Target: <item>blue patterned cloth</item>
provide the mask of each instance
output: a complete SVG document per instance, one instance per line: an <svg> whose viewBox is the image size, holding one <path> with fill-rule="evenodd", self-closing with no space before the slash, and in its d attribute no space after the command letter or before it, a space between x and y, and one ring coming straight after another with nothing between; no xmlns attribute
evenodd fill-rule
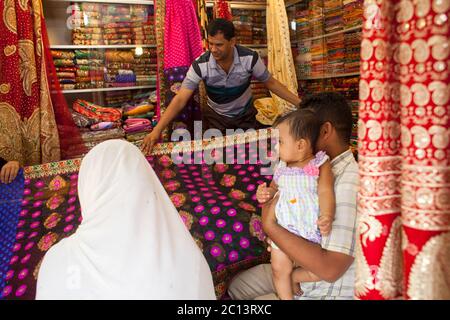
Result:
<svg viewBox="0 0 450 320"><path fill-rule="evenodd" d="M21 208L24 186L24 181L23 170L21 169L13 182L9 184L4 184L0 182L0 299L2 299L2 289L5 285L5 276L8 269L9 263L13 253L12 248L15 242L16 234L16 230L19 218L19 212Z"/></svg>
<svg viewBox="0 0 450 320"><path fill-rule="evenodd" d="M320 213L319 208L318 190L319 167L329 159L325 152L319 151L315 156L305 167L287 167L285 163L281 161L274 175L274 182L278 185L279 197L275 210L277 220L280 225L291 232L317 244L321 242L321 235L317 225L317 221Z"/></svg>

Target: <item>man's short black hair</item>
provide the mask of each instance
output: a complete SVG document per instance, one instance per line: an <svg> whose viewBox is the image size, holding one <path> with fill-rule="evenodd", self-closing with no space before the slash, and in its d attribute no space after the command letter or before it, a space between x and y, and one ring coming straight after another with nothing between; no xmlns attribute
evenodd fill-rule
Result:
<svg viewBox="0 0 450 320"><path fill-rule="evenodd" d="M349 145L352 132L352 125L353 121L351 107L343 96L336 92L323 92L308 96L300 103L300 109L307 108L314 110L316 115L319 120L321 125L329 121L334 128L335 128L343 142Z"/></svg>
<svg viewBox="0 0 450 320"><path fill-rule="evenodd" d="M314 151L320 131L320 125L319 120L312 109L301 109L287 114L279 117L274 121L273 127L276 127L282 123L286 122L289 127L289 131L292 137L296 140L305 139L310 141L312 147Z"/></svg>
<svg viewBox="0 0 450 320"><path fill-rule="evenodd" d="M235 37L235 29L234 24L230 21L223 19L216 19L209 23L208 28L208 35L212 36L216 36L219 32L223 34L225 39L229 41L233 38Z"/></svg>

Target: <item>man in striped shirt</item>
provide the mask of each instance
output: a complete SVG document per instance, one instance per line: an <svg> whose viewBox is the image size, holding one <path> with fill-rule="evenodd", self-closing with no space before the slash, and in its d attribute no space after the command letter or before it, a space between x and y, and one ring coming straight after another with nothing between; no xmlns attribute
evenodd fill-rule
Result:
<svg viewBox="0 0 450 320"><path fill-rule="evenodd" d="M321 93L305 99L299 106L314 109L322 124L316 150L324 150L330 156L332 168L335 180L334 188L336 197L336 210L335 217L330 234L322 239L321 245L315 244L293 234L277 224L274 212L276 199L264 205L262 213L263 227L269 238L299 266L310 271L322 279L322 281L301 283L301 288L304 294L296 299L353 299L354 293L354 281L355 271L354 264L356 233L356 206L359 178L358 167L353 155L349 148L352 125L352 118L351 109L343 97L335 93ZM240 274L231 282L228 292L233 299L273 298L275 290L272 281L272 273L270 264L263 264L252 268Z"/></svg>
<svg viewBox="0 0 450 320"><path fill-rule="evenodd" d="M245 47L236 44L235 31L233 23L222 19L216 19L208 25L208 36L209 50L203 54L193 62L182 84L181 88L176 95L152 132L144 139L142 147L144 153L149 153L159 138L161 133L185 106L199 85L200 81L204 81L208 98L208 105L206 110L202 110L203 116L203 129L216 128L223 132L227 129L248 129L253 128L257 129L262 126L255 118L257 111L253 105L252 91L250 85L253 78L264 83L267 88L275 94L296 106L300 104L300 99L277 80L273 78L262 61L257 52Z"/></svg>

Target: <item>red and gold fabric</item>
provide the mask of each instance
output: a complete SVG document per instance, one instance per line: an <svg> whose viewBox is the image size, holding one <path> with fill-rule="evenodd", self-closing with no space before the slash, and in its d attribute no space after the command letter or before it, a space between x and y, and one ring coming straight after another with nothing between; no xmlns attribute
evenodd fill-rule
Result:
<svg viewBox="0 0 450 320"><path fill-rule="evenodd" d="M82 148L81 139L72 120L59 87L50 49L40 0L5 0L0 2L0 11L1 15L0 24L0 157L9 160L17 160L23 165L30 165L54 161L69 157L75 146ZM80 154L76 150L73 154Z"/></svg>
<svg viewBox="0 0 450 320"><path fill-rule="evenodd" d="M357 269L355 293L357 299L450 299L450 172L449 116L450 80L450 3L446 1L379 1L367 0L365 4L365 12L361 53L360 108L359 117L359 161L361 184L358 207L359 211Z"/></svg>

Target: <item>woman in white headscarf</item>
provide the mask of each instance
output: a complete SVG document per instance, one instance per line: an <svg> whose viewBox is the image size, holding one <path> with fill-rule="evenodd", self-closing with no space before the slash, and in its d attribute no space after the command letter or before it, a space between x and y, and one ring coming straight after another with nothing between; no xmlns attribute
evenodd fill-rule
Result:
<svg viewBox="0 0 450 320"><path fill-rule="evenodd" d="M118 140L111 140L102 143L91 150L82 161L79 174L78 189L83 219L76 233L53 246L45 255L38 276L36 299L215 299L211 273L205 258L188 231L153 170L137 147L127 142Z"/></svg>

